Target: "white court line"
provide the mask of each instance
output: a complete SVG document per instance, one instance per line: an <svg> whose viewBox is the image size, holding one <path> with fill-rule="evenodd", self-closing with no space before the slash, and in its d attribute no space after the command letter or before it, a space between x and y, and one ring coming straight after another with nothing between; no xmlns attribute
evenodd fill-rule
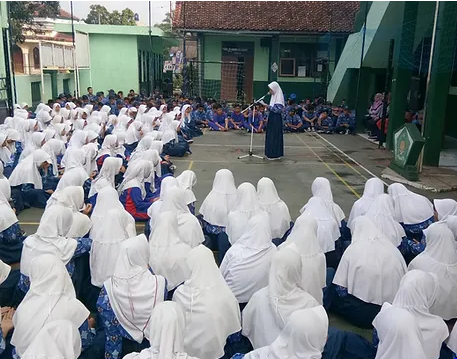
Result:
<svg viewBox="0 0 457 359"><path fill-rule="evenodd" d="M196 144L194 143L190 146L195 147L250 147L244 144L242 145L238 145L224 144L226 145L218 144ZM301 145L286 145L283 147L288 148L305 148L307 147L305 147ZM328 147L324 146L320 146L312 147L313 146L309 147L308 148L317 149L324 149ZM264 148L264 145L253 145L253 148Z"/></svg>
<svg viewBox="0 0 457 359"><path fill-rule="evenodd" d="M378 178L382 183L383 181L384 185L388 187L389 186L388 183L387 183L379 177L377 176L369 170L343 151L336 146L332 143L319 134L317 133L314 134L318 136L335 149L361 168L363 170L373 177Z"/></svg>
<svg viewBox="0 0 457 359"><path fill-rule="evenodd" d="M237 164L235 163L245 164L246 162L239 161L233 162L235 161L213 160L173 160L174 163L186 163L190 162L199 163L224 163ZM308 162L295 162L295 161L284 158L282 162L275 162L277 163L281 163L287 165L323 165L323 162L314 161ZM342 163L330 163L333 167L333 165L338 166L346 166L346 164ZM264 162L259 162L259 164L264 163L270 163L266 161Z"/></svg>

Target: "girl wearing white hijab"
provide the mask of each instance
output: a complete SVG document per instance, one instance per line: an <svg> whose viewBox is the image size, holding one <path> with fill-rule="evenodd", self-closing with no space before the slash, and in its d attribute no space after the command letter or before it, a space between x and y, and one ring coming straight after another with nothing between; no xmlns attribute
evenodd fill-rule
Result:
<svg viewBox="0 0 457 359"><path fill-rule="evenodd" d="M191 153L189 146L189 142L185 140L182 136L179 136L177 132L179 129L179 121L174 121L174 115L172 112L166 114L163 118L159 130L162 134L162 140L164 145L163 149L163 153L170 156L183 157L187 153Z"/></svg>
<svg viewBox="0 0 457 359"><path fill-rule="evenodd" d="M15 346L15 354L13 350L13 356L16 354L22 357L46 324L59 320L69 320L80 331L82 343L82 348L85 349L91 340L93 336L89 329L88 320L89 312L82 303L77 300L73 284L63 263L58 257L50 254L44 254L35 258L30 264L29 268L31 285L25 297L17 309L13 319L15 329L10 343Z"/></svg>
<svg viewBox="0 0 457 359"><path fill-rule="evenodd" d="M446 223L449 229L450 229L454 236L454 238L457 242L457 216L448 216L446 220Z"/></svg>
<svg viewBox="0 0 457 359"><path fill-rule="evenodd" d="M190 170L185 170L178 176L176 178L180 187L185 191L185 200L188 207L191 213L195 215L195 208L196 198L192 190L194 186L195 186L197 182L197 178L194 172Z"/></svg>
<svg viewBox="0 0 457 359"><path fill-rule="evenodd" d="M108 157L103 163L100 172L96 178L91 182L91 187L89 193L89 198L91 205L95 206L97 199L97 195L100 190L108 186L115 188L115 178L117 174L121 171L123 164L122 159L117 157Z"/></svg>
<svg viewBox="0 0 457 359"><path fill-rule="evenodd" d="M406 358L431 359L427 357L423 347L423 343L422 334L415 318L409 311L399 307L390 305L389 303L384 303L379 314L378 314L373 323L379 337L379 343L375 359L402 359Z"/></svg>
<svg viewBox="0 0 457 359"><path fill-rule="evenodd" d="M422 240L423 232L428 226L434 222L434 211L432 203L424 196L411 192L403 184L395 183L388 187L388 193L392 198L394 202L395 216L397 221L402 224L409 239L414 239L418 241Z"/></svg>
<svg viewBox="0 0 457 359"><path fill-rule="evenodd" d="M357 200L353 205L350 213L347 225L350 230L352 225L353 220L359 216L366 215L369 210L378 196L384 193L384 184L379 178L375 177L367 180L365 184L364 191L362 197Z"/></svg>
<svg viewBox="0 0 457 359"><path fill-rule="evenodd" d="M279 335L286 325L292 313L301 309L311 308L319 306L319 303L308 293L301 288L301 281L302 269L300 256L293 250L286 248L276 252L273 258L269 276L269 282L268 286L256 292L252 297L243 311L242 324L243 329L241 334L248 337L254 349L257 349L272 344Z"/></svg>
<svg viewBox="0 0 457 359"><path fill-rule="evenodd" d="M174 187L178 187L179 185L176 178L172 177L173 176L169 176L164 178L161 184L160 196L158 200L153 203L149 208L147 213L150 219L149 224L149 230L152 232L154 229L159 216L162 211L162 207L165 199L168 194L170 189Z"/></svg>
<svg viewBox="0 0 457 359"><path fill-rule="evenodd" d="M118 139L116 135L110 134L111 135L106 135L103 141L101 148L98 153L97 158L97 165L99 170L100 170L104 160L109 157L115 157L116 155L116 148L118 145Z"/></svg>
<svg viewBox="0 0 457 359"><path fill-rule="evenodd" d="M240 304L241 311L251 298L254 293L268 285L268 280L271 262L273 257L277 250L275 245L271 241L271 230L268 224L269 216L260 214L255 216L250 219L244 233L241 237L227 252L220 266L220 270L227 284Z"/></svg>
<svg viewBox="0 0 457 359"><path fill-rule="evenodd" d="M143 234L126 240L122 242L120 252L116 264L113 276L105 282L97 302L98 311L102 318L105 329L106 340L105 349L105 357L112 358L117 358L122 351L122 342L123 338L141 343L149 331L149 326L151 315L156 304L162 302L167 297L166 280L162 276L154 275L149 271L149 251L147 239Z"/></svg>
<svg viewBox="0 0 457 359"><path fill-rule="evenodd" d="M418 270L412 270L406 274L402 279L398 290L392 303L393 307L401 308L407 311L413 315L421 333L421 346L425 354L427 359L437 358L440 357L440 350L443 342L449 335L448 329L443 319L430 313L430 309L435 302L438 290L438 282L436 278L433 274ZM374 322L376 325L377 318ZM374 338L376 342L376 336Z"/></svg>
<svg viewBox="0 0 457 359"><path fill-rule="evenodd" d="M443 222L438 222L431 225L426 231L426 237L427 245L424 251L411 261L408 267L409 270L417 269L433 273L437 276L439 286L435 303L431 308L431 313L435 314L446 320L457 318L457 253L455 247L454 237L447 225Z"/></svg>
<svg viewBox="0 0 457 359"><path fill-rule="evenodd" d="M151 234L149 242L150 254L150 259L149 264L154 273L164 276L167 280L167 287L169 292L185 281L189 277L190 271L187 265L187 257L192 248L181 239L178 227L178 222L174 213L169 211L160 213L157 225Z"/></svg>
<svg viewBox="0 0 457 359"><path fill-rule="evenodd" d="M329 322L327 314L322 306L317 307L298 310L292 313L288 322L277 338L271 345L259 348L245 355L243 359L283 359L287 358L306 359L321 359L327 337Z"/></svg>
<svg viewBox="0 0 457 359"><path fill-rule="evenodd" d="M41 148L45 143L45 133L41 132L34 132L31 136L31 140L26 145L20 156L19 161L22 161L36 150Z"/></svg>
<svg viewBox="0 0 457 359"><path fill-rule="evenodd" d="M321 304L323 303L323 290L326 285L326 258L320 247L319 240L317 236L318 226L317 221L312 217L306 214L302 214L297 220L290 234L287 239L280 247L280 249L287 248L293 250L299 254L301 258L302 267L301 288L311 295Z"/></svg>
<svg viewBox="0 0 457 359"><path fill-rule="evenodd" d="M77 150L82 148L87 142L87 132L85 131L79 130L75 130L73 133L71 138L68 144L68 147L63 158L62 157L61 165L62 167L66 167L67 163L67 159L70 154L73 150Z"/></svg>
<svg viewBox="0 0 457 359"><path fill-rule="evenodd" d="M68 148L64 155L66 155L69 153L67 160L65 171L58 184L56 188L56 192L68 186L83 186L89 177L88 173L84 167L86 159L85 151L81 149L74 149L69 152Z"/></svg>
<svg viewBox="0 0 457 359"><path fill-rule="evenodd" d="M183 106L181 111L182 115L181 120L181 130L184 135L186 139L192 139L193 137L197 137L202 135L203 134L200 128L197 127L196 120L193 118L192 113L192 106L188 104L187 104Z"/></svg>
<svg viewBox="0 0 457 359"><path fill-rule="evenodd" d="M267 214L261 207L257 197L255 187L250 183L244 182L237 188L237 192L235 206L228 215L227 224L227 233L230 244L233 245L242 235L246 229L247 224L250 218L260 214L267 215Z"/></svg>
<svg viewBox="0 0 457 359"><path fill-rule="evenodd" d="M273 242L277 245L281 244L285 240L283 238L291 226L291 218L289 210L286 203L280 199L273 181L269 178L264 177L259 180L257 187L257 197L261 207L269 214L269 220Z"/></svg>
<svg viewBox="0 0 457 359"><path fill-rule="evenodd" d="M280 85L274 81L268 85L271 96L269 106L269 116L266 129L265 150L265 156L269 159L275 160L276 159L280 159L284 154L283 127L282 114L284 106L284 96Z"/></svg>
<svg viewBox="0 0 457 359"><path fill-rule="evenodd" d="M21 359L57 358L69 359L78 358L81 353L81 337L76 326L70 320L55 320L44 325L26 351L21 357Z"/></svg>
<svg viewBox="0 0 457 359"><path fill-rule="evenodd" d="M141 353L131 353L124 357L124 359L199 359L191 356L184 352L185 320L184 314L180 306L176 303L167 301L162 303L157 304L151 317L150 331L149 336L150 347L141 351Z"/></svg>
<svg viewBox="0 0 457 359"><path fill-rule="evenodd" d="M154 139L153 138L149 136L145 136L138 142L138 146L136 148L132 153L130 157L130 160L132 160L138 155L143 152L148 150L151 149L151 146L154 141Z"/></svg>
<svg viewBox="0 0 457 359"><path fill-rule="evenodd" d="M355 326L368 329L372 327L373 320L379 312L383 303L392 301L399 287L400 281L406 271L406 264L401 254L397 249L376 227L372 220L365 216L358 216L353 223L354 232L351 243L344 253L336 272L333 282L336 286L337 294L332 302L331 310L339 314Z"/></svg>
<svg viewBox="0 0 457 359"><path fill-rule="evenodd" d="M84 151L85 155L85 159L83 168L84 168L89 177L94 177L97 172L97 165L96 161L98 150L98 145L92 142L85 145L81 148Z"/></svg>
<svg viewBox="0 0 457 359"><path fill-rule="evenodd" d="M435 210L437 214L437 218L436 219L440 221L444 221L450 216L452 216L457 215L457 201L456 201L452 199L436 199L433 201Z"/></svg>
<svg viewBox="0 0 457 359"><path fill-rule="evenodd" d="M48 200L53 190L44 189L44 178L51 163L51 156L45 151L41 149L36 150L20 163L18 165L13 171L9 179L11 187L21 186L20 189L23 201L32 207L41 208L45 208L47 200ZM39 171L43 169L43 176Z"/></svg>
<svg viewBox="0 0 457 359"><path fill-rule="evenodd" d="M191 355L203 359L221 358L224 354L224 347L229 336L241 331L240 318L240 313L237 301L225 282L214 260L213 253L207 248L201 245L191 250L186 261L190 270L190 276L182 285L177 288L173 296L173 301L181 305L185 313L186 323L184 346L185 351Z"/></svg>
<svg viewBox="0 0 457 359"><path fill-rule="evenodd" d="M58 176L59 173L58 156L63 155L65 152L65 142L57 139L51 139L43 145L42 148L45 151L51 156L52 168L52 172L53 176Z"/></svg>
<svg viewBox="0 0 457 359"><path fill-rule="evenodd" d="M132 153L136 147L137 147L138 143L143 135L143 133L141 129L142 127L142 122L140 121L133 121L130 125L127 130L126 135L125 145L128 145L127 149Z"/></svg>

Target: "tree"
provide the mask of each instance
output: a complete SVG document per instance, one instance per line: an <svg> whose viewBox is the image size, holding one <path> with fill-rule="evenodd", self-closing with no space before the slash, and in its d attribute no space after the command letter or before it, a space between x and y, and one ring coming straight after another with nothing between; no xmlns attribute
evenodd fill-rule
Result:
<svg viewBox="0 0 457 359"><path fill-rule="evenodd" d="M85 20L86 23L91 24L110 24L110 12L104 6L100 5L90 5L90 11Z"/></svg>
<svg viewBox="0 0 457 359"><path fill-rule="evenodd" d="M174 14L174 10L172 10L172 13L168 12L165 14L165 18L163 19L161 23L155 24L154 27L158 27L159 28L166 33L169 34L172 32L172 25L171 27L172 19Z"/></svg>
<svg viewBox="0 0 457 359"><path fill-rule="evenodd" d="M128 8L124 8L126 9L122 10L121 17L121 25L127 25L132 26L136 25L135 16L134 12L130 9Z"/></svg>
<svg viewBox="0 0 457 359"><path fill-rule="evenodd" d="M109 14L109 23L112 25L122 25L122 19L121 14L119 11L115 10Z"/></svg>
<svg viewBox="0 0 457 359"><path fill-rule="evenodd" d="M24 33L29 32L36 32L40 30L41 25L34 22L34 17L54 18L58 16L60 12L60 5L59 1L9 1L8 3L9 7L10 21L12 29L12 39L14 43L23 42L25 39Z"/></svg>

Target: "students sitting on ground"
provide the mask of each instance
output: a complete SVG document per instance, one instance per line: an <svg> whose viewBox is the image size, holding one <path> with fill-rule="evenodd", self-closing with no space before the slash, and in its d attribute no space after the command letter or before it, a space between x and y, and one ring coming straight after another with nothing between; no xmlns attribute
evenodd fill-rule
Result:
<svg viewBox="0 0 457 359"><path fill-rule="evenodd" d="M235 104L233 108L233 112L231 112L228 116L228 124L229 128L233 128L239 130L245 127L245 120L244 115L241 111L241 105L237 104Z"/></svg>
<svg viewBox="0 0 457 359"><path fill-rule="evenodd" d="M216 112L212 115L212 119L208 122L208 126L214 131L227 131L228 129L228 121L226 113L223 110L221 105L217 103L214 107Z"/></svg>
<svg viewBox="0 0 457 359"><path fill-rule="evenodd" d="M316 122L318 118L314 105L310 104L307 107L307 109L303 111L303 122L307 131L314 131L314 127Z"/></svg>
<svg viewBox="0 0 457 359"><path fill-rule="evenodd" d="M336 133L345 134L355 134L355 125L356 125L354 116L351 114L351 110L347 107L343 107L343 112L338 118L335 131Z"/></svg>
<svg viewBox="0 0 457 359"><path fill-rule="evenodd" d="M285 116L284 121L284 130L288 132L304 132L305 128L309 128L308 123L304 123L296 113L296 110L293 108L289 108L289 113Z"/></svg>
<svg viewBox="0 0 457 359"><path fill-rule="evenodd" d="M333 120L328 114L325 110L319 116L319 117L315 126L316 130L320 133L326 133L328 134L333 133L334 129Z"/></svg>

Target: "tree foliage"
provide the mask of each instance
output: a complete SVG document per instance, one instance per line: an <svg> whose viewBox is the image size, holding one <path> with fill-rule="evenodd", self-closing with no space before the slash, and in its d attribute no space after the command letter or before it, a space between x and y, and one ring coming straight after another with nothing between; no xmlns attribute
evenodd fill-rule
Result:
<svg viewBox="0 0 457 359"><path fill-rule="evenodd" d="M134 13L130 8L126 8L120 12L117 10L112 11L114 12L109 12L104 5L90 5L90 11L85 20L86 23L93 24L98 24L121 25L127 25L132 26L136 25Z"/></svg>
<svg viewBox="0 0 457 359"><path fill-rule="evenodd" d="M172 10L172 13L168 12L165 14L165 18L163 19L161 23L155 24L154 27L158 27L159 28L166 33L169 34L172 32L172 24L171 26L173 16L174 14L174 10Z"/></svg>
<svg viewBox="0 0 457 359"><path fill-rule="evenodd" d="M54 18L58 16L60 12L60 5L59 1L9 1L8 3L9 7L10 21L12 29L12 40L16 43L25 41L24 32L38 32L41 26L33 21L35 17Z"/></svg>

